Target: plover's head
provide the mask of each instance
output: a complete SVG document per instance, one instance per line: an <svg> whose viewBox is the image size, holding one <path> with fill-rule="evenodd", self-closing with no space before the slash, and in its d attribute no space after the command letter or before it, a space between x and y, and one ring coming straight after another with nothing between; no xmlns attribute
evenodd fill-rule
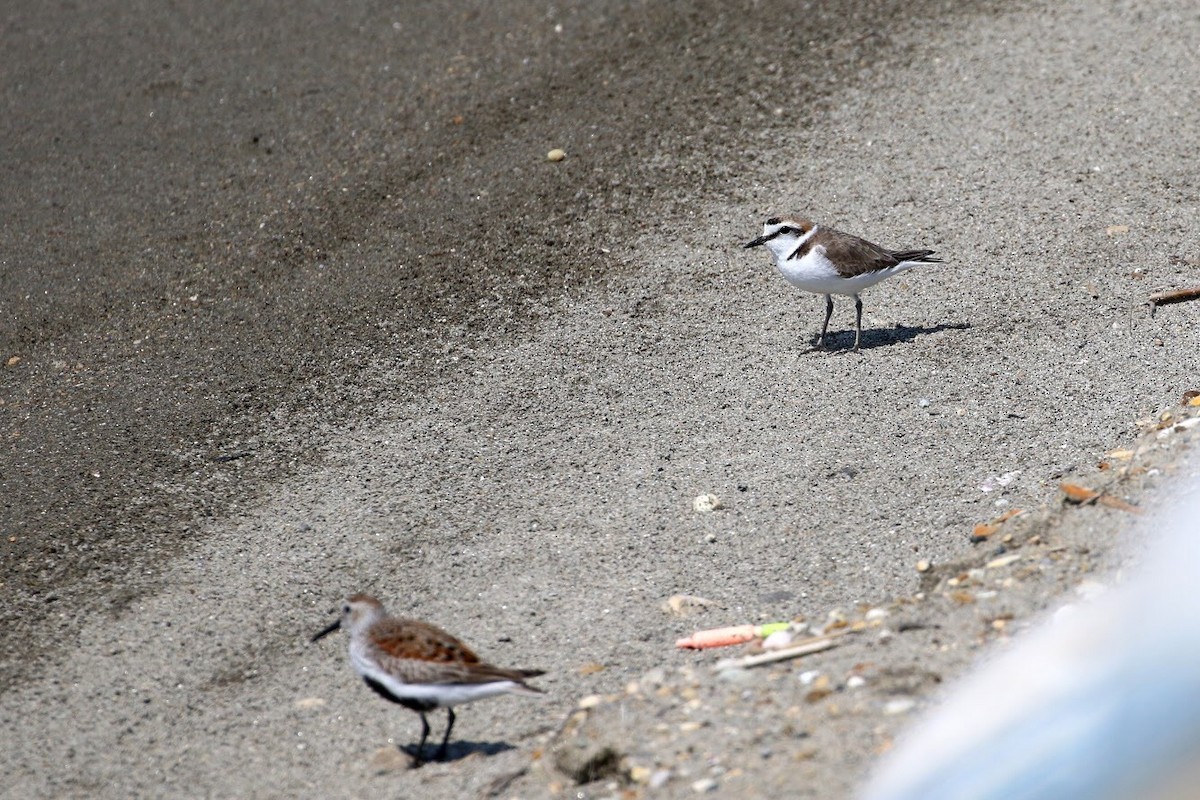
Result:
<svg viewBox="0 0 1200 800"><path fill-rule="evenodd" d="M375 598L369 595L360 593L348 596L341 602L339 619L313 637L314 642L340 628L352 636L359 632L364 631L375 622L385 616L385 611L381 603Z"/></svg>
<svg viewBox="0 0 1200 800"><path fill-rule="evenodd" d="M770 217L764 224L763 235L747 243L744 247L750 248L762 245L766 245L777 258L784 257L794 251L803 237L814 229L815 224L806 219L795 217Z"/></svg>

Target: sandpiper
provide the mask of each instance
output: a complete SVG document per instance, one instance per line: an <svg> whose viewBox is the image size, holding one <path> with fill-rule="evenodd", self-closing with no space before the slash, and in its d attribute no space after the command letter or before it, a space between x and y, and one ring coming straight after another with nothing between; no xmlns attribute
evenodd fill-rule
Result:
<svg viewBox="0 0 1200 800"><path fill-rule="evenodd" d="M413 619L388 616L379 600L367 594L353 594L343 600L340 618L311 638L315 642L341 627L349 636L349 654L352 665L370 688L382 697L417 712L422 720L422 736L413 758L413 767L423 764L423 752L430 728L425 712L445 706L448 716L447 727L436 759L446 758L449 738L455 721L454 705L503 694L538 696L542 691L526 684L525 679L544 674L541 670L504 669L484 662L460 640L438 627Z"/></svg>

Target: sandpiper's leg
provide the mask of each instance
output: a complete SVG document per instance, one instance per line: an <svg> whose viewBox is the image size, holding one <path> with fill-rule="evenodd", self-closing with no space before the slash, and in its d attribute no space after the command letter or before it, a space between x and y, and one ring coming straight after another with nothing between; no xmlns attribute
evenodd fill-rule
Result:
<svg viewBox="0 0 1200 800"><path fill-rule="evenodd" d="M426 716L424 712L418 712L422 723L422 735L411 765L414 768L420 767L423 763L423 755L424 749L430 729Z"/></svg>
<svg viewBox="0 0 1200 800"><path fill-rule="evenodd" d="M448 743L455 720L455 713L451 707L447 707L447 714L448 724L440 747L436 755L437 760L443 760L447 757L448 749Z"/></svg>
<svg viewBox="0 0 1200 800"><path fill-rule="evenodd" d="M825 295L826 303L826 311L821 333L818 338L816 345L816 347L822 347L827 331L828 326L833 310L833 303L831 295L827 294Z"/></svg>
<svg viewBox="0 0 1200 800"><path fill-rule="evenodd" d="M854 294L856 313L856 331L854 347L854 352L859 352L859 347L861 334L862 302L858 294Z"/></svg>

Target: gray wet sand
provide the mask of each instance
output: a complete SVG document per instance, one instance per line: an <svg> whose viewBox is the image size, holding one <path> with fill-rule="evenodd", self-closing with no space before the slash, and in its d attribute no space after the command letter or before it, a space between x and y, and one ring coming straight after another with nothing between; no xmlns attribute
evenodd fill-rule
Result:
<svg viewBox="0 0 1200 800"><path fill-rule="evenodd" d="M70 465L56 436L79 384L107 380L98 411L180 396L181 419L147 432L128 422L142 492L115 486L101 503L63 491L95 538L70 543L41 528L27 494L9 504L17 611L4 655L14 682L0 700L5 793L20 796L472 796L526 764L583 694L617 692L653 667L705 666L715 657L673 651L672 642L697 624L661 612L665 597L683 591L721 602L702 622L718 626L881 603L917 591L916 560L942 563L970 557L969 530L1006 509L1053 503L1058 479L1085 470L1194 384L1200 304L1166 306L1152 319L1142 302L1151 291L1200 283L1198 11L1188 2L1070 4L885 16L886 5L857 7L854 26L821 19L829 38L764 45L779 9L677 16L618 4L503 20L481 10L482 48L431 38L407 81L448 89L422 96L439 130L388 130L388 113L359 109L353 137L344 119L298 120L278 172L245 170L236 218L265 224L230 236L227 261L206 237L214 272L179 275L125 261L129 296L199 304L196 314L113 312L122 333L145 323L194 358L200 387L117 386L135 365L169 357L113 336L111 374L74 359L69 308L61 323L26 305L13 317L21 362L4 370L12 428L30 438L38 407L47 410L45 493L57 476L92 472L87 449ZM545 669L546 701L505 698L462 708L451 763L378 774L371 761L379 747L416 740L416 717L379 701L352 676L340 637L309 645L341 593L358 590L454 631L496 663ZM761 252L739 250L770 213L795 210L894 247L933 247L948 263L882 284L865 295L863 354L851 355L853 309L837 304L833 353L808 353L823 301L788 288ZM869 714L816 754L816 782L781 762L760 783L825 797L845 795L878 746ZM120 259L142 248L108 229L152 202L153 172L147 164L124 175L151 183L100 216L87 241ZM953 675L975 654L899 639L888 656ZM454 89L443 70L522 89L519 110ZM332 38L381 37L393 19L361 9ZM210 99L213 81L194 76L139 96ZM578 80L594 66L609 127L594 116L595 81L560 79L538 55L560 55ZM38 478L22 439L14 437L5 481ZM1071 580L1035 583L1016 607L1045 607ZM135 230L158 256L169 249L169 218ZM1098 567L1117 562L1116 525L1091 545ZM80 558L80 544L104 551L74 573L35 562ZM331 147L310 191L298 151L316 152ZM555 787L531 774L504 791L537 796ZM185 190L216 203L237 192L218 183ZM727 507L705 516L690 504L706 491ZM4 230L19 254L42 244L16 238L16 210ZM3 279L7 296L30 293L15 267ZM179 365L148 363L146 380L176 374ZM45 182L56 172L41 161L21 168ZM287 102L274 112L245 101L284 129ZM204 230L205 212L180 207L188 225ZM625 32L632 65L610 59ZM73 422L108 442L84 409ZM690 796L690 780L674 780L662 792ZM545 150L562 145L568 160L546 165ZM253 64L254 41L235 52ZM340 185L338 168L363 171Z"/></svg>

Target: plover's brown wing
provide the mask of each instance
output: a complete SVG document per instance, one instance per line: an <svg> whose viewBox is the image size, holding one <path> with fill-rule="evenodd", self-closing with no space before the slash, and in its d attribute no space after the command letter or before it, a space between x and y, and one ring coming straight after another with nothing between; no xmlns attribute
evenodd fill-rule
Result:
<svg viewBox="0 0 1200 800"><path fill-rule="evenodd" d="M895 251L890 251L892 256L899 261L911 261L929 263L941 263L943 259L933 258L932 257L936 251L924 249L919 250Z"/></svg>
<svg viewBox="0 0 1200 800"><path fill-rule="evenodd" d="M812 240L814 246L824 246L826 256L834 265L840 275L847 278L862 274L874 272L896 266L900 261L892 252L859 237L830 229L820 228Z"/></svg>

